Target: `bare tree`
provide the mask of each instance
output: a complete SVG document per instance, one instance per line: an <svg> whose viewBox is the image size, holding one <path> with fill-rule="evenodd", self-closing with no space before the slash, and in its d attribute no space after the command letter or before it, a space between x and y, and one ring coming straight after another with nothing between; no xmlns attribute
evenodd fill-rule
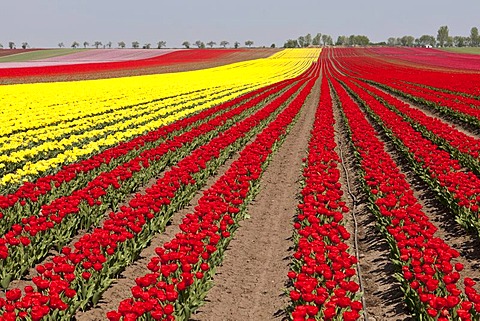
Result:
<svg viewBox="0 0 480 321"><path fill-rule="evenodd" d="M211 41L206 44L211 48L213 48L214 45L215 47L216 43L217 42Z"/></svg>
<svg viewBox="0 0 480 321"><path fill-rule="evenodd" d="M58 43L58 47L60 48L64 48L65 46L63 42L59 42L61 43Z"/></svg>
<svg viewBox="0 0 480 321"><path fill-rule="evenodd" d="M110 41L106 43L106 46L109 48L113 47L112 46L112 42Z"/></svg>
<svg viewBox="0 0 480 321"><path fill-rule="evenodd" d="M249 48L255 43L251 40L247 40L246 42L245 40L245 45L249 47Z"/></svg>
<svg viewBox="0 0 480 321"><path fill-rule="evenodd" d="M205 48L205 46L204 42L203 42L199 40L198 39L195 43L195 45L199 48Z"/></svg>
<svg viewBox="0 0 480 321"><path fill-rule="evenodd" d="M229 45L229 42L224 40L220 42L220 46L222 46L224 48Z"/></svg>
<svg viewBox="0 0 480 321"><path fill-rule="evenodd" d="M22 49L27 49L29 46L28 42L23 42L22 45Z"/></svg>
<svg viewBox="0 0 480 321"><path fill-rule="evenodd" d="M11 41L9 43L9 48L11 49L15 49L15 43Z"/></svg>
<svg viewBox="0 0 480 321"><path fill-rule="evenodd" d="M3 49L3 44L0 43L0 49Z"/></svg>
<svg viewBox="0 0 480 321"><path fill-rule="evenodd" d="M86 48L90 45L89 42L85 41L83 44L84 48Z"/></svg>
<svg viewBox="0 0 480 321"><path fill-rule="evenodd" d="M158 42L157 43L157 48L160 49L163 47L166 47L166 41L160 41Z"/></svg>
<svg viewBox="0 0 480 321"><path fill-rule="evenodd" d="M124 47L125 49L126 45L124 41L120 41L119 43L118 41L118 47L123 49Z"/></svg>
<svg viewBox="0 0 480 321"><path fill-rule="evenodd" d="M140 43L138 41L134 41L133 43L132 41L132 48L138 49L140 47Z"/></svg>
<svg viewBox="0 0 480 321"><path fill-rule="evenodd" d="M94 45L97 50L101 45L102 47L102 42L98 41L95 41L93 45Z"/></svg>
<svg viewBox="0 0 480 321"><path fill-rule="evenodd" d="M75 49L80 45L77 41L74 41L71 46L74 50Z"/></svg>
<svg viewBox="0 0 480 321"><path fill-rule="evenodd" d="M182 47L183 46L188 49L188 47L189 49L191 45L189 41L185 41L182 43Z"/></svg>

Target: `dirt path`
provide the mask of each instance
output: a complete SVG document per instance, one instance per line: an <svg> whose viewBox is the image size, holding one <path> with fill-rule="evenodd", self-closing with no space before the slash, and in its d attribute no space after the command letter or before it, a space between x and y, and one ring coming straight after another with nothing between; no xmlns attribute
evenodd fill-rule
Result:
<svg viewBox="0 0 480 321"><path fill-rule="evenodd" d="M194 211L194 207L198 205L198 201L205 190L209 189L220 176L223 175L233 162L240 156L237 152L234 157L228 159L219 169L216 175L209 177L204 187L198 192L195 195L186 207L175 213L171 221L168 225L163 233L160 233L152 239L151 244L141 252L139 258L124 271L103 294L102 298L97 306L85 312L78 312L75 319L79 321L104 320L107 312L117 309L121 301L131 296L131 288L135 285L135 279L151 272L147 269L147 265L155 254L155 249L174 238L177 233L181 232L179 227L185 215Z"/></svg>
<svg viewBox="0 0 480 321"><path fill-rule="evenodd" d="M301 111L300 117L278 152L273 157L270 164L261 179L261 188L259 194L248 208L251 218L242 222L229 246L222 266L218 268L214 281L214 286L207 295L207 303L190 319L199 321L216 320L228 321L261 320L283 320L283 309L288 305L288 297L283 295L289 267L292 243L290 239L292 235L293 220L298 202L297 196L300 191L299 181L301 178L302 160L305 156L319 96L319 84L317 84L305 107Z"/></svg>
<svg viewBox="0 0 480 321"><path fill-rule="evenodd" d="M350 199L348 205L350 210L354 212L358 225L358 240L360 269L363 283L366 307L369 321L392 320L410 320L410 316L403 302L403 295L399 283L393 276L395 269L389 258L390 250L388 244L376 227L376 218L365 205L366 200L361 188L359 180L357 163L350 145L345 125L337 105L334 109L334 114L336 121L335 127L339 152L342 151L345 167L348 172L351 188L357 199L358 205L354 211ZM353 224L349 222L346 226L352 236L352 244L354 236ZM346 186L346 176L342 168L342 186ZM347 219L354 220L349 216Z"/></svg>

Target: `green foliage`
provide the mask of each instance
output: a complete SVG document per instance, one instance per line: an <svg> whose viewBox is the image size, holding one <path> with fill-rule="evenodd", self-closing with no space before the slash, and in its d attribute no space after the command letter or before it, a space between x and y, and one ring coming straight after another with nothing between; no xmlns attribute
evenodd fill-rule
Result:
<svg viewBox="0 0 480 321"><path fill-rule="evenodd" d="M437 36L437 40L440 47L443 47L448 44L447 43L449 39L449 31L448 26L444 25L446 26L441 26L438 30Z"/></svg>
<svg viewBox="0 0 480 321"><path fill-rule="evenodd" d="M283 47L286 48L295 48L299 47L298 41L293 39L290 39L286 41Z"/></svg>

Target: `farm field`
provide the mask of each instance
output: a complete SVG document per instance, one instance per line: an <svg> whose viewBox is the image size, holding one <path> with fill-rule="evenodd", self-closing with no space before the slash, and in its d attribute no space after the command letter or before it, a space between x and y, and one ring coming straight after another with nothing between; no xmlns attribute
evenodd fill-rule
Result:
<svg viewBox="0 0 480 321"><path fill-rule="evenodd" d="M480 81L480 61L477 55L413 48L355 48L337 48L209 50L103 51L88 50L38 61L36 66L0 64L0 226L0 320L191 320L480 320L480 216Z"/></svg>

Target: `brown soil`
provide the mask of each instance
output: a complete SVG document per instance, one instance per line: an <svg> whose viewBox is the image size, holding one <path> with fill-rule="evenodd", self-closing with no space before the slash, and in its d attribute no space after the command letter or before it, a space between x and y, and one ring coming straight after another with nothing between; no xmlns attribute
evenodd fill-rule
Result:
<svg viewBox="0 0 480 321"><path fill-rule="evenodd" d="M238 152L235 157L231 158L223 165L219 169L216 175L210 177L203 188L194 196L187 206L176 213L164 232L159 234L153 238L149 246L141 252L139 258L122 273L104 293L99 303L94 307L87 311L83 312L79 311L76 316L76 320L81 321L104 320L107 312L118 309L119 303L123 300L131 297L131 289L135 285L135 279L151 272L147 269L147 265L155 254L155 249L174 238L177 233L181 232L179 226L187 213L192 213L204 191L211 187L216 180L223 174L238 157Z"/></svg>
<svg viewBox="0 0 480 321"><path fill-rule="evenodd" d="M242 222L229 246L222 266L217 269L214 281L214 286L207 295L207 303L190 319L199 321L216 320L230 321L239 320L282 320L284 316L283 311L288 303L288 296L284 296L289 267L292 243L293 221L296 211L300 189L299 181L301 178L302 158L305 157L319 95L319 84L302 110L299 118L279 150L273 157L261 180L261 189L254 201L248 207L251 218Z"/></svg>
<svg viewBox="0 0 480 321"><path fill-rule="evenodd" d="M399 282L392 276L396 269L389 259L390 251L388 244L376 227L376 218L365 205L366 200L359 181L358 166L351 147L344 122L337 106L334 110L336 121L337 140L339 144L338 151L344 161L345 168L348 173L348 179L350 183L351 189L357 200L357 206L353 207L353 201L349 200L350 213L355 216L358 226L358 244L361 279L364 290L366 313L369 321L390 320L409 320L410 316L403 302L403 295ZM353 217L346 225L352 236L352 244L355 232L352 226ZM345 171L342 169L342 187L346 188L347 182ZM352 251L356 248L352 245Z"/></svg>
<svg viewBox="0 0 480 321"><path fill-rule="evenodd" d="M269 57L281 49L253 49L251 50L245 50L233 53L219 58L215 60L177 64L164 66L159 66L136 69L115 70L96 73L82 73L63 75L56 75L37 77L39 76L29 77L0 79L0 84L15 84L26 83L49 82L87 80L123 77L167 73L189 71L210 68L238 62Z"/></svg>

